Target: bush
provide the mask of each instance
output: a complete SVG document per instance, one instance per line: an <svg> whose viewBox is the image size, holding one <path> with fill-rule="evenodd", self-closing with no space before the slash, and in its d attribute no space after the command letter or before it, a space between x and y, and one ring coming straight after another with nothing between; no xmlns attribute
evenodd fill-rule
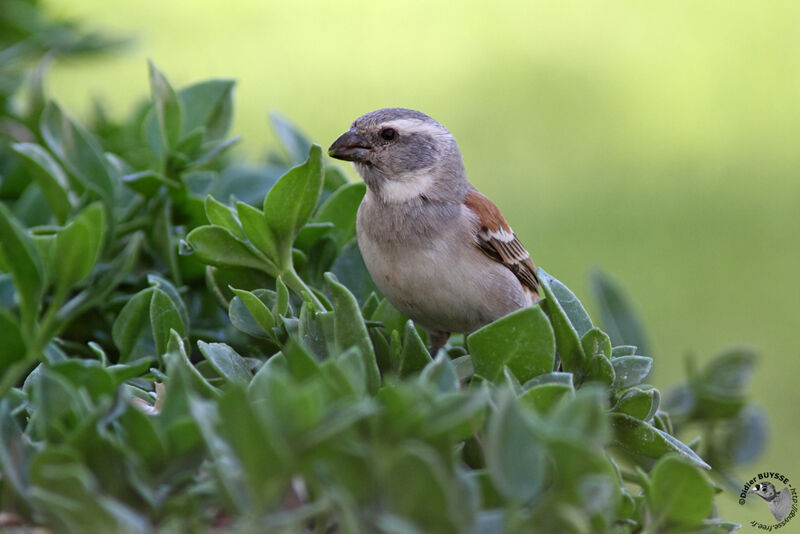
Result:
<svg viewBox="0 0 800 534"><path fill-rule="evenodd" d="M5 131L0 211L0 486L4 527L42 525L56 532L577 532L728 532L738 527L714 516L713 498L730 469L760 453L763 417L746 404L744 393L755 357L744 349L727 350L674 389L662 404L660 391L644 383L654 362L635 346L646 347L642 330L622 292L602 272L593 274L592 285L606 332L597 327L570 289L540 269L545 297L538 305L515 312L464 338L457 336L433 359L426 350L425 335L376 292L354 242L356 209L364 192L284 118L271 116L282 149L263 164L237 164L227 157L234 82L214 79L177 90L150 64L151 99L123 123L112 123L100 112L87 130L34 87L28 110L4 109L4 119L27 127ZM705 438L685 444L675 436L680 429L699 430Z"/></svg>

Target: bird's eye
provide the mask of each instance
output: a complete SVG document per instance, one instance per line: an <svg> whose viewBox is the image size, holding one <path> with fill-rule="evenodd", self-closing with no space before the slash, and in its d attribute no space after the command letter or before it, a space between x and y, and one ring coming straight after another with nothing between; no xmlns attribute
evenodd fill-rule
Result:
<svg viewBox="0 0 800 534"><path fill-rule="evenodd" d="M385 128L381 130L380 134L383 139L389 141L393 140L397 137L397 133L395 129L391 128Z"/></svg>

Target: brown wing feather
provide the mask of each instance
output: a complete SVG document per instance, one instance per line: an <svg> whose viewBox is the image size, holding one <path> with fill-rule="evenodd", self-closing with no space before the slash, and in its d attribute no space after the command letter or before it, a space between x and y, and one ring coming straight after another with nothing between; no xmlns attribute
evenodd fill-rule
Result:
<svg viewBox="0 0 800 534"><path fill-rule="evenodd" d="M470 210L476 215L479 221L478 230L475 237L477 246L489 257L503 264L512 271L524 286L538 298L539 292L539 281L536 275L536 268L528 252L513 233L499 209L487 197L476 191L474 191L467 196L465 203Z"/></svg>

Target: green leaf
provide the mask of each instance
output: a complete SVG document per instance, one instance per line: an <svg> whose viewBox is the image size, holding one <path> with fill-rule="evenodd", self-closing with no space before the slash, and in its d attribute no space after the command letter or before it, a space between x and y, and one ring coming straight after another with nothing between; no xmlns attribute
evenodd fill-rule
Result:
<svg viewBox="0 0 800 534"><path fill-rule="evenodd" d="M180 153L183 158L190 159L200 150L204 142L206 134L206 130L204 126L199 126L191 130L186 130L182 128L182 137L178 145L175 149L176 152Z"/></svg>
<svg viewBox="0 0 800 534"><path fill-rule="evenodd" d="M217 372L229 382L239 384L245 386L250 382L252 375L246 361L228 345L223 343L206 343L202 341L198 341L198 347L203 355Z"/></svg>
<svg viewBox="0 0 800 534"><path fill-rule="evenodd" d="M219 420L220 434L230 446L241 465L251 495L255 498L254 509L263 510L264 506L276 500L288 481L284 474L284 459L276 447L270 434L254 412L250 401L244 389L235 385L227 389L219 402Z"/></svg>
<svg viewBox="0 0 800 534"><path fill-rule="evenodd" d="M555 404L565 396L574 395L574 390L572 386L567 384L551 382L540 384L530 388L519 396L521 404L529 406L539 413L544 414L548 413Z"/></svg>
<svg viewBox="0 0 800 534"><path fill-rule="evenodd" d="M378 321L382 323L389 334L394 331L403 332L404 326L408 318L401 313L386 299L382 298L372 316L370 319L374 321Z"/></svg>
<svg viewBox="0 0 800 534"><path fill-rule="evenodd" d="M650 491L648 497L649 502L656 517L685 526L693 526L699 524L712 513L714 490L706 478L697 468L684 458L674 455L668 455L658 461L652 471Z"/></svg>
<svg viewBox="0 0 800 534"><path fill-rule="evenodd" d="M309 300L307 300L302 303L298 320L298 335L300 340L304 346L320 359L328 358L328 345L333 347L333 343L326 343L326 337L323 328L321 314L315 311Z"/></svg>
<svg viewBox="0 0 800 534"><path fill-rule="evenodd" d="M727 425L723 432L725 445L722 452L731 462L740 464L754 461L761 455L767 445L768 428L767 419L764 413L756 407L750 406L743 410L731 421Z"/></svg>
<svg viewBox="0 0 800 534"><path fill-rule="evenodd" d="M553 277L540 268L537 271L537 275L543 283L555 297L570 323L577 333L579 337L583 337L587 332L593 328L591 320L588 314L576 296L570 289L557 279Z"/></svg>
<svg viewBox="0 0 800 534"><path fill-rule="evenodd" d="M586 367L584 382L598 382L609 388L614 383L615 377L615 371L613 366L607 357L603 354L595 354L589 361Z"/></svg>
<svg viewBox="0 0 800 534"><path fill-rule="evenodd" d="M413 323L410 319L405 325L405 329L402 349L400 355L400 367L399 372L401 376L407 376L422 371L425 367L432 359L424 343L418 333Z"/></svg>
<svg viewBox="0 0 800 534"><path fill-rule="evenodd" d="M171 298L161 288L155 287L152 296L149 308L149 312L155 344L155 349L158 356L168 353L167 346L171 330L175 330L180 336L185 336L187 326L184 322L178 309Z"/></svg>
<svg viewBox="0 0 800 534"><path fill-rule="evenodd" d="M252 244L262 252L267 258L271 259L274 263L278 264L280 260L277 242L270 229L265 222L264 214L260 211L247 204L237 201L236 206L238 217L245 234Z"/></svg>
<svg viewBox="0 0 800 534"><path fill-rule="evenodd" d="M131 451L129 456L141 458L145 465L155 469L162 465L167 455L167 446L163 434L158 431L155 418L137 409L128 409L119 418L119 425L125 429L126 435L125 446Z"/></svg>
<svg viewBox="0 0 800 534"><path fill-rule="evenodd" d="M54 254L57 261L55 265L56 275L56 292L66 292L74 285L80 282L90 274L98 260L104 240L106 227L104 210L101 203L95 202L80 212L73 221L59 232L56 238Z"/></svg>
<svg viewBox="0 0 800 534"><path fill-rule="evenodd" d="M550 318L556 342L557 351L564 370L574 373L579 377L582 375L586 359L583 350L578 333L551 289L545 276L542 280L542 287L544 291L545 298L540 305Z"/></svg>
<svg viewBox="0 0 800 534"><path fill-rule="evenodd" d="M621 356L623 357L612 358L610 363L614 366L615 378L613 386L616 389L625 388L640 383L646 378L650 371L652 366L652 358L641 356Z"/></svg>
<svg viewBox="0 0 800 534"><path fill-rule="evenodd" d="M119 385L126 381L140 376L148 370L154 361L154 358L146 357L123 364L117 364L107 367L106 370L110 375L115 385Z"/></svg>
<svg viewBox="0 0 800 534"><path fill-rule="evenodd" d="M210 195L206 195L204 204L206 216L211 224L225 228L237 238L244 240L246 237L241 225L231 209L219 202Z"/></svg>
<svg viewBox="0 0 800 534"><path fill-rule="evenodd" d="M54 446L38 450L31 462L30 473L31 487L30 495L36 509L44 511L43 519L47 524L65 525L64 532L117 532L123 534L148 531L152 528L146 518L130 507L104 494L92 472L79 458L77 453L67 446Z"/></svg>
<svg viewBox="0 0 800 534"><path fill-rule="evenodd" d="M455 504L449 494L454 488L438 455L427 446L417 442L400 445L398 452L391 458L386 476L387 482L384 489L386 493L387 507L399 517L412 519L424 532L455 532L459 531L455 517L462 516L465 510L459 507L459 513L450 507Z"/></svg>
<svg viewBox="0 0 800 534"><path fill-rule="evenodd" d="M535 305L511 313L483 327L466 338L476 373L492 381L496 380L500 375L504 366L508 366L521 383L536 376L553 371L555 355L555 340L553 330L547 317L539 306Z"/></svg>
<svg viewBox="0 0 800 534"><path fill-rule="evenodd" d="M304 225L299 232L295 240L294 246L299 249L307 251L322 238L333 233L335 229L334 225L331 223L315 223L311 222Z"/></svg>
<svg viewBox="0 0 800 534"><path fill-rule="evenodd" d="M557 383L569 385L570 387L574 387L573 375L572 373L558 372L553 372L541 375L540 375L526 382L524 386L526 389L540 384L553 383Z"/></svg>
<svg viewBox="0 0 800 534"><path fill-rule="evenodd" d="M303 347L302 343L292 337L287 343L282 351L287 361L289 370L293 377L301 381L314 377L318 377L321 373L319 364L312 354Z"/></svg>
<svg viewBox="0 0 800 534"><path fill-rule="evenodd" d="M489 398L488 387L468 392L455 392L438 396L433 407L420 430L423 438L428 439L444 436L448 436L458 441L464 440L471 437L475 433L475 429L481 426Z"/></svg>
<svg viewBox="0 0 800 534"><path fill-rule="evenodd" d="M189 313L178 291L173 284L166 279L154 274L149 274L147 277L147 282L161 290L168 296L178 313L186 331L188 332L189 328Z"/></svg>
<svg viewBox="0 0 800 534"><path fill-rule="evenodd" d="M365 183L359 182L345 185L336 190L319 209L312 219L313 223L330 223L334 224L333 236L340 250L349 241L355 236L355 228L357 211L366 191Z"/></svg>
<svg viewBox="0 0 800 534"><path fill-rule="evenodd" d="M114 322L112 329L112 338L120 353L120 362L123 363L156 353L150 326L150 303L156 288L151 287L143 290L134 295L124 306Z"/></svg>
<svg viewBox="0 0 800 534"><path fill-rule="evenodd" d="M627 356L635 355L638 347L630 345L622 345L620 346L616 346L612 348L612 357Z"/></svg>
<svg viewBox="0 0 800 534"><path fill-rule="evenodd" d="M262 300L254 294L245 290L230 288L234 293L244 304L251 315L264 332L270 333L275 324L273 316L271 312Z"/></svg>
<svg viewBox="0 0 800 534"><path fill-rule="evenodd" d="M286 315L289 310L289 292L287 286L279 275L276 280L276 301L272 311L273 315L277 318Z"/></svg>
<svg viewBox="0 0 800 534"><path fill-rule="evenodd" d="M628 298L617 284L600 270L594 270L590 277L590 288L598 306L604 330L609 334L612 341L615 345L632 345L637 347L645 354L649 354L650 352L643 328Z"/></svg>
<svg viewBox="0 0 800 534"><path fill-rule="evenodd" d="M205 130L205 139L210 140L222 139L227 133L232 120L233 98L233 89L236 82L232 80L216 79L200 82L179 90L178 95L182 106L182 132L190 132L201 127Z"/></svg>
<svg viewBox="0 0 800 534"><path fill-rule="evenodd" d="M12 145L13 150L23 157L30 174L38 184L59 224L63 224L67 219L73 207L69 194L70 188L68 177L61 167L43 147L32 143L16 143Z"/></svg>
<svg viewBox="0 0 800 534"><path fill-rule="evenodd" d="M455 367L451 359L444 352L440 352L435 359L429 362L422 371L419 378L421 382L430 384L434 386L439 393L451 393L459 390L459 378Z"/></svg>
<svg viewBox="0 0 800 534"><path fill-rule="evenodd" d="M29 183L13 205L12 212L24 227L29 227L44 226L50 224L52 220L52 214L47 205L46 199L40 188L35 183Z"/></svg>
<svg viewBox="0 0 800 534"><path fill-rule="evenodd" d="M279 273L275 264L252 249L225 229L217 226L201 226L191 231L187 236L186 240L200 260L206 264L221 267L245 267L260 270L274 277Z"/></svg>
<svg viewBox="0 0 800 534"><path fill-rule="evenodd" d="M671 416L670 414L664 411L659 410L653 418L652 425L658 429L671 435L674 433Z"/></svg>
<svg viewBox="0 0 800 534"><path fill-rule="evenodd" d="M349 180L345 172L339 166L330 164L325 167L324 188L327 191L335 191L349 182Z"/></svg>
<svg viewBox="0 0 800 534"><path fill-rule="evenodd" d="M634 387L625 391L613 408L613 411L626 414L644 421L650 421L658 409L660 401L660 395L657 389L652 388L646 389Z"/></svg>
<svg viewBox="0 0 800 534"><path fill-rule="evenodd" d="M303 434L301 438L302 447L307 448L317 447L327 441L329 442L334 441L347 430L377 411L375 405L372 400L364 398L348 405L345 409L336 410L332 410L317 424Z"/></svg>
<svg viewBox="0 0 800 534"><path fill-rule="evenodd" d="M376 394L380 386L380 375L370 339L356 300L347 288L338 282L332 274L326 273L325 278L331 293L331 300L334 310L333 319L334 353L340 354L351 347L357 347L362 358L366 375L367 389L371 395Z"/></svg>
<svg viewBox="0 0 800 534"><path fill-rule="evenodd" d="M28 503L29 475L30 459L35 449L31 446L21 446L27 439L12 412L13 406L10 398L5 398L0 401L0 469L2 473L5 486L14 490L24 501Z"/></svg>
<svg viewBox="0 0 800 534"><path fill-rule="evenodd" d="M205 278L207 287L215 298L218 305L223 309L228 308L231 299L236 298L229 288L230 286L247 289L252 291L258 288L267 287L275 283L273 278L261 271L250 268L236 267L229 267L219 268L208 266L205 271Z"/></svg>
<svg viewBox="0 0 800 534"><path fill-rule="evenodd" d="M371 292L367 298L362 304L361 308L362 316L366 319L371 319L376 310L380 302L380 300L375 292Z"/></svg>
<svg viewBox="0 0 800 534"><path fill-rule="evenodd" d="M140 172L129 174L122 177L121 181L128 188L149 198L156 196L161 188L165 187L169 190L180 190L181 184L172 180L153 170L146 170Z"/></svg>
<svg viewBox="0 0 800 534"><path fill-rule="evenodd" d="M0 202L0 255L2 262L11 274L18 294L23 328L29 328L33 326L44 288L44 271L42 260L37 251L32 239L13 217L4 205Z"/></svg>
<svg viewBox="0 0 800 534"><path fill-rule="evenodd" d="M322 152L319 146L312 145L306 162L289 170L272 188L264 199L264 205L263 209L266 222L274 237L281 257L281 265L287 265L290 260L290 252L293 241L300 229L309 219L320 196L323 184L322 161Z"/></svg>
<svg viewBox="0 0 800 534"><path fill-rule="evenodd" d="M186 164L186 168L198 167L203 166L211 162L225 152L241 141L241 136L236 136L234 138L209 142L202 145L199 150L199 155Z"/></svg>
<svg viewBox="0 0 800 534"><path fill-rule="evenodd" d="M169 82L163 74L152 61L148 60L151 91L158 128L162 142L162 147L165 154L176 147L181 135L181 124L182 120L181 103Z"/></svg>
<svg viewBox="0 0 800 534"><path fill-rule="evenodd" d="M63 112L55 102L49 102L45 108L41 118L41 133L48 147L59 159L69 172L79 179L83 186L96 191L110 206L115 196L115 184L108 170L99 144L95 138Z"/></svg>
<svg viewBox="0 0 800 534"><path fill-rule="evenodd" d="M110 396L114 394L116 385L110 374L102 365L99 361L93 360L72 358L65 361L53 364L49 367L56 373L70 381L76 389L87 391L92 399L97 400L103 396Z"/></svg>
<svg viewBox="0 0 800 534"><path fill-rule="evenodd" d="M33 68L29 78L26 102L26 113L30 120L38 121L45 106L46 102L44 84L44 80L51 64L55 58L53 54L47 54L39 60L37 65Z"/></svg>
<svg viewBox="0 0 800 534"><path fill-rule="evenodd" d="M91 285L67 302L57 314L58 318L65 321L102 302L123 280L130 272L136 263L144 237L143 233L138 232L131 235L124 247L120 252L116 254L111 262L100 262L96 268L97 273Z"/></svg>
<svg viewBox="0 0 800 534"><path fill-rule="evenodd" d="M26 353L26 348L24 338L19 324L16 318L7 310L0 308L0 340L1 338L0 348L0 373L9 368L12 364L24 360Z"/></svg>
<svg viewBox="0 0 800 534"><path fill-rule="evenodd" d="M202 436L198 427L192 418L189 411L190 399L202 391L197 388L196 371L193 365L184 356L184 352L179 348L182 343L178 335L170 334L170 349L164 358L167 370L161 410L158 417L159 427L164 434L170 451L173 455L185 457L190 466L197 466L199 458L197 458L202 446ZM179 343L177 346L171 341L176 338Z"/></svg>
<svg viewBox="0 0 800 534"><path fill-rule="evenodd" d="M669 434L654 427L649 424L627 414L611 413L609 415L614 436L614 443L623 450L650 458L657 459L670 452L677 452L696 465L705 469L712 468L690 448Z"/></svg>
<svg viewBox="0 0 800 534"><path fill-rule="evenodd" d="M609 337L604 332L597 328L592 328L585 333L581 340L582 347L587 358L590 358L595 355L601 354L608 358L612 357L612 349Z"/></svg>
<svg viewBox="0 0 800 534"><path fill-rule="evenodd" d="M269 115L270 121L276 136L285 149L291 163L297 163L302 162L311 148L311 143L306 136L299 131L299 129L286 118L276 111L272 111Z"/></svg>
<svg viewBox="0 0 800 534"><path fill-rule="evenodd" d="M231 323L239 330L251 336L263 339L272 339L273 333L269 330L265 330L248 309L243 300L238 296L234 295L231 299L228 305L228 313ZM253 291L253 294L262 301L265 306L271 305L275 300L275 293L268 290L258 289Z"/></svg>
<svg viewBox="0 0 800 534"><path fill-rule="evenodd" d="M609 426L605 414L607 407L607 391L602 387L596 385L581 387L575 394L562 397L561 401L554 405L549 417L548 430L558 438L568 438L572 441L597 449L606 445L610 437Z"/></svg>
<svg viewBox="0 0 800 534"><path fill-rule="evenodd" d="M59 374L54 372L45 364L40 364L29 392L30 401L34 410L34 415L28 425L28 431L34 440L45 439L52 442L60 442L75 430L74 420L76 416L85 415L85 410L78 409L78 392L71 382Z"/></svg>
<svg viewBox="0 0 800 534"><path fill-rule="evenodd" d="M361 349L357 346L353 346L341 353L333 360L337 363L341 372L349 383L351 391L358 397L362 397L367 393L371 393L367 383L368 379L365 361L367 361Z"/></svg>
<svg viewBox="0 0 800 534"><path fill-rule="evenodd" d="M724 396L732 396L741 393L743 389L751 380L757 357L756 351L746 347L736 347L725 351L717 355L705 365L702 375L704 385L714 392Z"/></svg>
<svg viewBox="0 0 800 534"><path fill-rule="evenodd" d="M486 462L491 480L503 496L511 502L524 503L534 498L541 490L546 479L546 467L544 449L535 432L532 423L521 409L513 395L504 391L498 402L497 411L490 416L485 448Z"/></svg>
<svg viewBox="0 0 800 534"><path fill-rule="evenodd" d="M168 368L172 365L180 365L186 372L186 377L191 385L192 389L208 397L216 398L219 394L219 390L210 384L206 378L199 372L196 366L192 364L185 349L185 347L182 337L175 331L171 329L167 348L168 352L167 359Z"/></svg>
<svg viewBox="0 0 800 534"><path fill-rule="evenodd" d="M686 383L682 383L674 386L668 390L665 398L665 409L677 420L684 420L691 416L695 410L698 399L695 389Z"/></svg>

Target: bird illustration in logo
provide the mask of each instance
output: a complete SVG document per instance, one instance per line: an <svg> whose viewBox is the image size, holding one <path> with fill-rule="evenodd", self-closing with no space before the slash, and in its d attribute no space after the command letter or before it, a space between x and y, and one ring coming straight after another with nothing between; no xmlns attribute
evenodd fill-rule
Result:
<svg viewBox="0 0 800 534"><path fill-rule="evenodd" d="M763 482L755 484L749 491L759 496L766 501L769 508L778 523L786 518L791 510L792 501L789 488L785 487L777 493L774 486L771 482Z"/></svg>

